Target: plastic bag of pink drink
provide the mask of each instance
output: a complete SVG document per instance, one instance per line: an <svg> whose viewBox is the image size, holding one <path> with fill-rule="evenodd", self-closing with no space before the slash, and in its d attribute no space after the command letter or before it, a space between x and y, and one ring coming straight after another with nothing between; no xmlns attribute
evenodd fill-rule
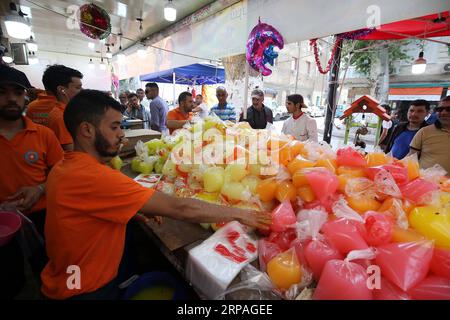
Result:
<svg viewBox="0 0 450 320"><path fill-rule="evenodd" d="M380 284L380 288L378 289L373 289L373 296L374 300L411 300L411 297L406 293L383 277L381 277Z"/></svg>
<svg viewBox="0 0 450 320"><path fill-rule="evenodd" d="M325 170L311 170L306 173L306 177L311 188L315 196L320 202L323 206L329 209L331 206L335 192L338 189L339 183L337 176L328 170L324 169Z"/></svg>
<svg viewBox="0 0 450 320"><path fill-rule="evenodd" d="M394 223L392 216L385 214L380 213L373 211L367 211L364 216L366 232L365 235L365 239L368 245L373 246L378 246L389 243L391 241Z"/></svg>
<svg viewBox="0 0 450 320"><path fill-rule="evenodd" d="M385 164L387 165L383 165L375 167L370 167L366 169L367 176L372 180L375 180L375 177L377 173L381 170L385 170L389 172L392 176L394 179L396 183L401 184L408 182L408 173L407 168L399 164Z"/></svg>
<svg viewBox="0 0 450 320"><path fill-rule="evenodd" d="M338 259L342 260L344 257L337 249L331 246L319 232L324 223L327 221L328 216L327 212L320 210L301 210L298 214L298 221L297 230L299 234L299 240L302 238L311 239L303 247L302 253L307 264L313 273L314 279L318 280L326 262L333 259Z"/></svg>
<svg viewBox="0 0 450 320"><path fill-rule="evenodd" d="M401 192L395 180L391 173L386 170L382 169L375 174L374 179L374 187L378 195L383 196L391 196L395 198L401 198Z"/></svg>
<svg viewBox="0 0 450 320"><path fill-rule="evenodd" d="M413 300L450 300L450 279L433 275L430 275L422 281L416 286L408 291Z"/></svg>
<svg viewBox="0 0 450 320"><path fill-rule="evenodd" d="M364 225L360 222L353 220L339 218L333 221L330 221L324 224L321 230L330 244L339 250L339 252L345 255L354 250L363 250L369 248L365 240L363 235L364 231Z"/></svg>
<svg viewBox="0 0 450 320"><path fill-rule="evenodd" d="M391 243L379 246L377 249L376 263L381 269L382 275L405 292L418 284L426 277L428 273L433 252L433 241L423 241L398 243Z"/></svg>
<svg viewBox="0 0 450 320"><path fill-rule="evenodd" d="M374 255L375 255L372 249L351 251L345 260L329 260L325 265L313 296L313 300L373 300L372 291L367 284L368 276L365 268L358 264L350 261L358 259L373 259Z"/></svg>
<svg viewBox="0 0 450 320"><path fill-rule="evenodd" d="M297 234L295 229L294 228L291 228L287 229L283 232L271 232L268 238L268 241L277 244L279 248L283 251L287 250L291 247L291 243L297 238Z"/></svg>
<svg viewBox="0 0 450 320"><path fill-rule="evenodd" d="M269 261L277 255L282 252L281 248L275 243L271 242L266 239L262 239L258 241L258 248L259 262L260 270L262 271L266 271L266 266Z"/></svg>
<svg viewBox="0 0 450 320"><path fill-rule="evenodd" d="M433 254L432 260L431 261L430 268L431 272L438 276L443 277L450 279L450 249L442 248L435 247Z"/></svg>
<svg viewBox="0 0 450 320"><path fill-rule="evenodd" d="M356 150L351 147L343 147L345 148L338 149L336 153L337 157L336 156L337 165L340 166L361 167L365 167L367 166L367 162L363 155L361 154Z"/></svg>
<svg viewBox="0 0 450 320"><path fill-rule="evenodd" d="M285 200L273 210L272 215L272 221L271 230L277 232L282 232L286 230L289 226L295 223L297 219L291 204L289 200Z"/></svg>
<svg viewBox="0 0 450 320"><path fill-rule="evenodd" d="M438 185L432 182L430 182L420 178L411 181L405 184L400 186L400 189L404 198L416 204L426 204L426 200L427 200L431 192L435 191L439 189Z"/></svg>

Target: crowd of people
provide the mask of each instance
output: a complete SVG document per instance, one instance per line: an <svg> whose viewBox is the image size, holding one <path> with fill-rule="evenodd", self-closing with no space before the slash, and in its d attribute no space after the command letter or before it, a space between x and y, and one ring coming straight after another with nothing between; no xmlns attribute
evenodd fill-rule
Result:
<svg viewBox="0 0 450 320"><path fill-rule="evenodd" d="M42 296L49 299L116 299L120 294L118 284L127 279L121 277L120 267L125 245L126 225L139 212L159 222L162 216L193 222L219 222L235 220L251 226L266 229L270 224L271 218L269 213L214 205L194 199L175 199L163 193L143 187L132 179L105 164L118 153L125 135L122 129L123 112L136 113L136 106L140 106L139 96L127 95L127 104L122 94L120 103L102 91L82 89L83 75L76 70L60 65L49 66L42 77L45 90L26 108L31 83L23 72L5 65L0 65L0 161L3 170L0 179L0 210L23 212L34 223L38 238L44 238L44 245L33 244L38 248L25 257L19 242L19 234L11 241L0 248L0 298L12 298L18 294L25 284L25 258L41 285ZM145 94L150 100L151 129L164 130L167 111L166 104L158 95L157 84L147 84ZM70 282L71 277L78 277L78 281ZM72 269L79 274L71 274Z"/></svg>
<svg viewBox="0 0 450 320"><path fill-rule="evenodd" d="M0 179L0 210L19 210L31 219L45 242L45 246L35 252L29 261L34 273L40 276L42 294L48 299L88 299L117 298L119 294L118 284L122 281L119 270L125 244L126 224L139 212L160 222L160 216L195 222L220 222L234 220L259 228L268 228L271 214L215 205L193 199L174 199L163 193L142 187L130 178L104 164L118 153L124 138L123 117L141 119L146 127L161 132L172 132L192 120L195 112L201 119L212 113L224 121L246 121L253 129L263 129L273 122L273 111L264 104L264 92L258 88L251 92L252 105L237 117L235 107L229 102L226 87L219 86L216 90L218 103L209 110L201 95L194 96L186 91L179 95L177 107L169 111L166 101L159 96L159 86L155 83L149 83L135 92L120 92L118 101L102 91L83 89L83 73L62 65L48 66L41 79L45 89L36 94L24 72L0 64L0 161L2 168ZM430 108L428 101L418 100L410 104L407 123L385 124L383 148L399 159L413 153L418 154L421 167L426 168L438 163L450 173L450 98L446 96L435 110L436 121L428 126L425 120ZM24 257L16 238L0 249L0 297L14 297L24 285ZM291 116L283 124L282 132L302 141L318 141L317 123L303 111L307 107L301 94L292 94L286 98L286 107ZM70 266L77 266L81 272L81 285L67 286Z"/></svg>
<svg viewBox="0 0 450 320"><path fill-rule="evenodd" d="M430 115L430 102L422 99L412 101L407 112L407 121L401 122L397 120L397 115L393 113L391 121L383 122L383 131L380 140L380 146L383 150L398 159L402 159L407 156L412 154L417 153L421 168L428 168L438 164L444 168L449 174L450 170L450 150L449 145L450 131L450 95L442 99ZM390 112L389 106L384 107Z"/></svg>
<svg viewBox="0 0 450 320"><path fill-rule="evenodd" d="M169 132L170 134L175 130L183 127L187 122L191 122L195 119L195 115L202 119L209 115L215 115L223 121L238 122L248 122L253 129L264 129L273 124L274 119L272 109L264 105L264 91L255 88L251 93L252 105L247 109L246 116L241 111L238 118L236 108L229 102L227 89L223 86L218 86L215 91L218 102L209 109L208 105L204 102L202 94L193 95L187 91L181 93L178 98L178 107L169 110L167 102L159 96L159 86L155 83L146 83L145 90L137 88L136 93L124 91L119 94L119 98L123 113L127 118L144 120L144 127L164 133ZM287 96L286 105L288 113L292 115L283 125L282 133L290 135L301 141L318 141L317 125L315 120L308 116L303 110L307 108L300 93Z"/></svg>

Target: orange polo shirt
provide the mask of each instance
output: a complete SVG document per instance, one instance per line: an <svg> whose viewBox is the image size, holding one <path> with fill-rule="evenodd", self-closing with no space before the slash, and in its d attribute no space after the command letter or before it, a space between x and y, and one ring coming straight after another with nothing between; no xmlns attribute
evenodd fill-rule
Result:
<svg viewBox="0 0 450 320"><path fill-rule="evenodd" d="M47 214L45 226L46 249L49 261L41 274L42 284L42 292L48 297L54 299L64 299L80 294L92 292L105 285L116 277L124 248L126 224L149 199L153 194L154 190L145 188L120 172L100 163L87 153L77 152L68 152L64 154L64 159L54 166L48 178L46 187L47 197ZM68 266L78 266L80 271L80 289L68 289L67 282L73 274L68 271Z"/></svg>
<svg viewBox="0 0 450 320"><path fill-rule="evenodd" d="M6 197L13 195L20 187L29 186L34 186L46 182L48 172L52 166L61 159L63 155L63 151L53 132L49 129L43 126L34 123L26 117L23 117L25 128L14 136L12 140L7 140L4 136L0 135L0 161L2 173L0 175L0 203L5 201ZM38 211L45 208L45 195L33 206L30 212Z"/></svg>
<svg viewBox="0 0 450 320"><path fill-rule="evenodd" d="M34 122L48 127L48 119L50 111L54 108L55 104L59 103L54 96L48 95L44 93L38 94L37 99L31 102L27 107L26 116L30 118Z"/></svg>
<svg viewBox="0 0 450 320"><path fill-rule="evenodd" d="M73 144L73 140L70 134L67 130L65 125L63 116L66 105L60 102L56 101L54 107L49 114L48 121L48 125L55 133L61 145Z"/></svg>
<svg viewBox="0 0 450 320"><path fill-rule="evenodd" d="M167 120L191 120L192 118L192 112L188 113L187 115L182 113L180 110L180 108L178 107L168 112L167 116ZM170 133L171 133L175 130L173 129L169 129Z"/></svg>

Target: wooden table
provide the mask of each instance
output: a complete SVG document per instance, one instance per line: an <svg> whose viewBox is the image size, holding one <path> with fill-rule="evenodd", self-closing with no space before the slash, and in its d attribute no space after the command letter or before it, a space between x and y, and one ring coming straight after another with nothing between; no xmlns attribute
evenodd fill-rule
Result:
<svg viewBox="0 0 450 320"><path fill-rule="evenodd" d="M142 220L139 221L145 232L158 246L162 252L182 275L185 276L185 264L189 250L193 244L198 244L213 234L212 230L206 230L196 223L192 223L168 218L164 218L163 224L159 225L151 220L144 221ZM137 173L131 172L130 159L125 159L124 162L126 164L121 171L128 176L132 178L136 177Z"/></svg>
<svg viewBox="0 0 450 320"><path fill-rule="evenodd" d="M190 282L186 275L186 265L189 250L200 244L214 233L211 229L206 230L196 223L191 223L167 218L163 218L163 224L159 225L151 220L147 220L139 219L139 222L144 231L157 246L168 260L185 279ZM255 291L257 295L261 294L266 299L280 299L277 296L269 292L261 292L250 290L241 290L228 294L226 298L232 300L244 300L255 296ZM121 169L123 173L132 178L138 175L131 171L130 163L132 159L125 159L123 163L127 164ZM240 278L238 275L229 286L240 283ZM207 298L193 286L200 298ZM257 268L259 267L258 258L252 264Z"/></svg>

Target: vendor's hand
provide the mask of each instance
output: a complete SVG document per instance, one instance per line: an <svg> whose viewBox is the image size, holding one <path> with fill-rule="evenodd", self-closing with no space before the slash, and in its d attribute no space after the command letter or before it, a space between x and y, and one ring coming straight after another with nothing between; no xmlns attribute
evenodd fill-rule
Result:
<svg viewBox="0 0 450 320"><path fill-rule="evenodd" d="M138 213L135 217L136 219L145 223L150 223L148 222L153 221L159 225L161 225L163 221L162 217L160 216L151 216L151 217L144 215L140 213Z"/></svg>
<svg viewBox="0 0 450 320"><path fill-rule="evenodd" d="M238 213L237 220L241 223L247 225L251 227L255 227L259 229L268 230L272 222L272 217L271 213L251 210L244 210L238 209L239 211L239 215Z"/></svg>
<svg viewBox="0 0 450 320"><path fill-rule="evenodd" d="M163 218L160 216L153 216L151 219L159 225L161 225L163 222Z"/></svg>
<svg viewBox="0 0 450 320"><path fill-rule="evenodd" d="M28 186L24 187L21 187L15 194L11 196L6 198L7 201L2 204L5 206L10 207L14 207L21 211L27 211L41 198L44 193L44 188L41 186Z"/></svg>

